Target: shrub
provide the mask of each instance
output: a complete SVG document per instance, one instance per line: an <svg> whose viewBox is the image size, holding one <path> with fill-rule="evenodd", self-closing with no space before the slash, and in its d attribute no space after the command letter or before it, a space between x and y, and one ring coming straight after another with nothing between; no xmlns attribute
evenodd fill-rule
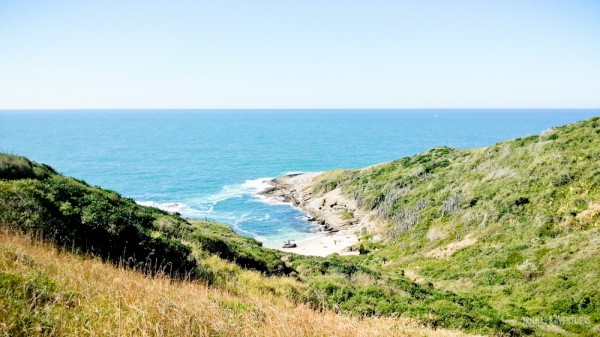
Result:
<svg viewBox="0 0 600 337"><path fill-rule="evenodd" d="M44 178L56 172L48 166L44 165L35 164L26 158L24 157L0 153L0 180L11 180L33 178Z"/></svg>

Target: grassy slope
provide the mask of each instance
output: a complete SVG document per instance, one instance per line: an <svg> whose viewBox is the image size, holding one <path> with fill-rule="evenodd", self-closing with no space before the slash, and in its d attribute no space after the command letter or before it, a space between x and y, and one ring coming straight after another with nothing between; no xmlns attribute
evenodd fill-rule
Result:
<svg viewBox="0 0 600 337"><path fill-rule="evenodd" d="M422 283L431 283L434 287L483 300L519 326L523 317L548 317L554 315L577 317L582 324L563 323L558 326L536 326L537 332L543 334L575 333L592 335L599 332L600 314L600 182L600 118L596 118L554 129L542 134L499 143L488 148L468 150L437 148L422 154L366 169L334 171L322 175L315 189L322 192L339 187L344 194L356 199L362 208L373 210L373 214L388 223L382 243L371 243L367 235L362 243L372 250L361 262L386 275L406 274Z"/></svg>
<svg viewBox="0 0 600 337"><path fill-rule="evenodd" d="M263 248L258 241L237 235L227 226L213 222L203 221L190 222L154 208L137 205L134 200L121 197L118 193L90 186L82 181L60 175L48 166L31 162L26 158L0 153L0 225L51 240L59 245L66 246L119 263L134 265L141 264L147 272L155 272L160 269L182 277L211 277L197 267L197 262L210 253L219 253L222 258L235 262L242 266L272 275L279 275L289 272L277 253Z"/></svg>
<svg viewBox="0 0 600 337"><path fill-rule="evenodd" d="M402 277L386 278L378 281L379 274L364 266L355 265L355 261L333 257L326 259L300 257L263 248L256 240L239 236L225 225L204 221L188 221L153 208L138 205L131 199L122 198L115 192L89 186L85 182L62 176L47 166L34 163L22 157L0 154L0 227L13 232L27 233L32 237L50 242L58 247L87 256L95 256L117 265L132 268L148 275L165 275L201 282L236 295L273 296L292 303L303 303L314 309L366 315L389 315L418 317L426 324L488 333L509 327L501 322L497 314L485 306L484 313L471 313L470 307L480 304L450 293L437 291L411 282ZM6 283L10 293L26 279ZM18 322L31 328L27 320ZM251 272L240 267L261 272Z"/></svg>
<svg viewBox="0 0 600 337"><path fill-rule="evenodd" d="M207 286L203 282L175 281L165 275L148 276L128 268L119 268L100 260L57 250L54 246L23 236L0 231L0 335L13 336L37 336L50 335L73 336L355 336L428 336L432 335L451 336L465 336L461 333L423 327L413 320L394 318L353 318L340 316L331 311L317 312L305 305L293 303L256 286L256 282L265 282L264 277L253 271L237 271L245 274L245 282L234 287L235 292ZM222 260L214 259L212 267L232 270L238 268Z"/></svg>

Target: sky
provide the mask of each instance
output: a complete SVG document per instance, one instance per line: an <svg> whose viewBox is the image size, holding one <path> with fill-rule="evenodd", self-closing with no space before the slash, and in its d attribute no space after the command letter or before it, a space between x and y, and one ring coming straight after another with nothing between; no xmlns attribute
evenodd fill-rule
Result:
<svg viewBox="0 0 600 337"><path fill-rule="evenodd" d="M0 109L25 109L274 108L600 108L600 1L557 0L449 1L384 1L285 0L143 1L60 1L0 0Z"/></svg>

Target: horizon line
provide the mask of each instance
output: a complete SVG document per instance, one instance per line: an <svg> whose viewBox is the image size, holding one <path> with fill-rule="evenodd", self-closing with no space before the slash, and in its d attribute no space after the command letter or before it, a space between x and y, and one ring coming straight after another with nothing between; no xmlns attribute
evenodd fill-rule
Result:
<svg viewBox="0 0 600 337"><path fill-rule="evenodd" d="M353 108L323 108L316 107L312 108L0 108L0 111L109 111L123 111L127 110L146 111L176 110L181 111L196 111L200 110L207 111L220 111L227 110L231 111L254 110L278 110L299 111L322 110L600 110L600 107L512 107L456 107L446 108L442 107L400 108L371 108L367 107Z"/></svg>

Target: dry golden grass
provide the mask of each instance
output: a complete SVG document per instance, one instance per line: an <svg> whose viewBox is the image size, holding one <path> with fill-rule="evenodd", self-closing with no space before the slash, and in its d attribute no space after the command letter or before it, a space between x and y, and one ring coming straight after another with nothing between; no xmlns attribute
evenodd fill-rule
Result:
<svg viewBox="0 0 600 337"><path fill-rule="evenodd" d="M434 330L420 325L413 320L401 318L357 318L342 316L330 311L317 312L302 304L296 305L280 296L258 291L241 290L239 295L196 282L177 282L164 277L147 277L140 273L115 267L98 260L61 252L49 245L32 240L28 237L0 232L0 272L26 277L34 273L41 274L56 281L57 287L49 303L39 310L43 310L45 329L35 323L20 333L24 335L47 334L65 336L463 336L467 334L445 330ZM1 313L8 308L0 308L0 334L8 335L15 323ZM35 309L35 299L30 299L23 307L25 311ZM252 277L266 279L257 273L248 272L246 279ZM16 317L26 317L26 313Z"/></svg>

